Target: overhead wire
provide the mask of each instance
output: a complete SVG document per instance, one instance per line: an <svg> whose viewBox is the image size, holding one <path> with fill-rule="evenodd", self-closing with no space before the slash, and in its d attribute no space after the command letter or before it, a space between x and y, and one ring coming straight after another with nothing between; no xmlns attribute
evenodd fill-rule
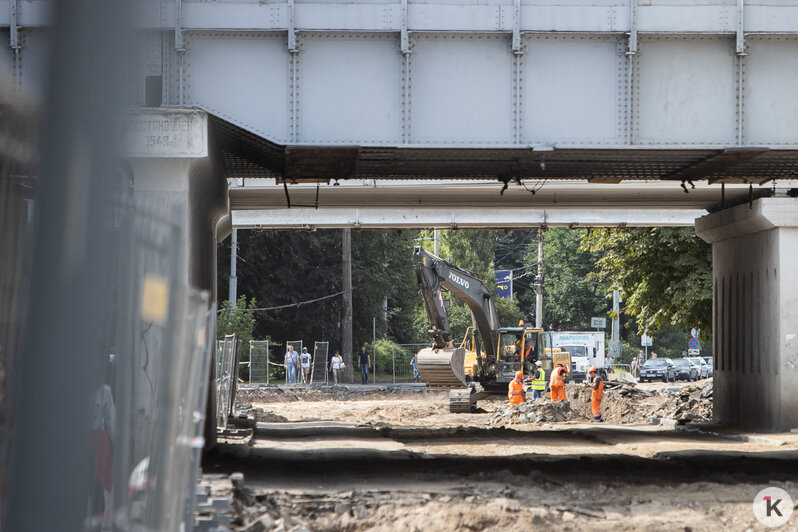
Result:
<svg viewBox="0 0 798 532"><path fill-rule="evenodd" d="M276 310L295 307L299 307L303 305L309 304L339 296L350 291L354 291L356 287L354 287L350 290L344 290L318 298L294 303L271 307L257 308L241 308L219 309L216 313L246 311L259 312L263 312Z"/></svg>

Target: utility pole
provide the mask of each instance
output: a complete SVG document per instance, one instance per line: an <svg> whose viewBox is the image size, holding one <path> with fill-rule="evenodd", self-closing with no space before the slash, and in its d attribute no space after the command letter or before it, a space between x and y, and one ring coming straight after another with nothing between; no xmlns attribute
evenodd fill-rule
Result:
<svg viewBox="0 0 798 532"><path fill-rule="evenodd" d="M610 355L611 359L619 358L621 355L621 346L619 334L620 312L620 291L617 289L613 289L613 314L610 347Z"/></svg>
<svg viewBox="0 0 798 532"><path fill-rule="evenodd" d="M344 380L349 383L353 382L352 331L352 290L351 267L351 229L345 228L342 233L342 282L343 298L341 323L342 339L342 357L345 363Z"/></svg>
<svg viewBox="0 0 798 532"><path fill-rule="evenodd" d="M434 251L434 255L439 257L439 234L437 229L433 229Z"/></svg>
<svg viewBox="0 0 798 532"><path fill-rule="evenodd" d="M237 229L232 229L231 240L230 270L229 287L229 291L228 298L231 303L231 309L236 308L237 298L237 274L236 270L237 258Z"/></svg>
<svg viewBox="0 0 798 532"><path fill-rule="evenodd" d="M536 285L536 312L535 327L542 330L543 296L543 235L544 227L538 227L538 267Z"/></svg>

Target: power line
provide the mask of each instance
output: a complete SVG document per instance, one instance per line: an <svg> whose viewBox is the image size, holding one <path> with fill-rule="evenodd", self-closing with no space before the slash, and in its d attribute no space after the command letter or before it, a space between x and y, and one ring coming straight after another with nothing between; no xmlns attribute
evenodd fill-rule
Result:
<svg viewBox="0 0 798 532"><path fill-rule="evenodd" d="M286 308L299 307L303 305L312 303L339 296L347 292L348 291L344 290L339 292L318 298L295 303L278 306L262 308L251 308L253 309L245 308L221 309L216 313L229 312L245 311L262 312L282 309ZM351 290L354 291L355 287Z"/></svg>

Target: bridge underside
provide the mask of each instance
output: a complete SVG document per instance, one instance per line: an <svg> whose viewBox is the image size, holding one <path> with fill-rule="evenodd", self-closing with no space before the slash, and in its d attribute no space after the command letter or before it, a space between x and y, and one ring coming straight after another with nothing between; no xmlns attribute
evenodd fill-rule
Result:
<svg viewBox="0 0 798 532"><path fill-rule="evenodd" d="M325 182L344 179L444 179L448 178L493 179L509 182L518 179L582 179L592 183L618 183L625 180L707 181L711 183L743 183L762 184L772 180L798 179L798 150L781 150L753 147L733 147L712 149L636 148L559 149L538 146L518 147L340 146L313 146L281 145L255 135L220 118L210 115L210 126L222 155L226 178L274 178L292 183L305 182Z"/></svg>

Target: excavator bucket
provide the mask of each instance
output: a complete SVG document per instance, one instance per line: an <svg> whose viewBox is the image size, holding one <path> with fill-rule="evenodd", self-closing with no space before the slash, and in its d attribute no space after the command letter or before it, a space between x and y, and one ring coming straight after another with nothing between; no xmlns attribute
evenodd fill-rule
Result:
<svg viewBox="0 0 798 532"><path fill-rule="evenodd" d="M442 349L430 348L424 348L417 353L417 368L420 375L431 388L444 388L461 387L466 385L464 370L465 348L446 348Z"/></svg>

